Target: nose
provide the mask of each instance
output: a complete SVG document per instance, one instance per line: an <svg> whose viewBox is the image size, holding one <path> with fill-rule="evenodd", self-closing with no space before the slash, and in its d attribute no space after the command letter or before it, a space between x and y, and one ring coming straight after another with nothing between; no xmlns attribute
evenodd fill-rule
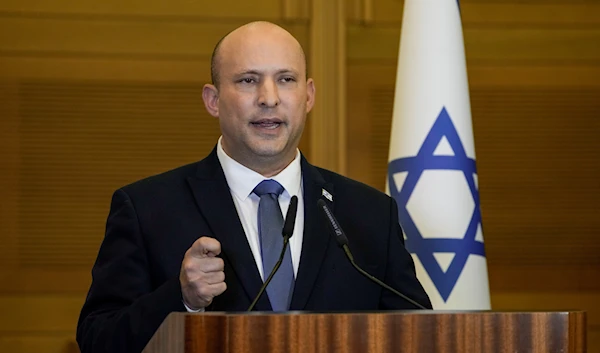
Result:
<svg viewBox="0 0 600 353"><path fill-rule="evenodd" d="M259 95L258 102L261 107L268 108L277 107L280 103L280 98L278 92L278 88L275 82L271 79L265 79L259 89Z"/></svg>

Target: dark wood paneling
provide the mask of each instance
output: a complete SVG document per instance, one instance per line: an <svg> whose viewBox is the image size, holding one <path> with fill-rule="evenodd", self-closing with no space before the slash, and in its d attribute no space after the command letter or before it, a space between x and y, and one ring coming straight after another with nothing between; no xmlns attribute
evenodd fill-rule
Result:
<svg viewBox="0 0 600 353"><path fill-rule="evenodd" d="M467 27L474 25L498 25L525 26L540 25L563 26L575 26L596 25L600 24L600 4L593 0L572 0L568 1L562 0L496 0L492 1L486 0L460 0L462 23ZM372 0L373 22L380 24L396 25L400 24L402 20L404 4L404 0Z"/></svg>
<svg viewBox="0 0 600 353"><path fill-rule="evenodd" d="M39 1L35 0L3 0L0 4L0 12L9 15L27 15L43 17L45 15L73 15L85 18L96 16L112 18L132 17L151 18L169 18L197 20L199 16L203 18L205 23L207 18L217 22L233 18L259 18L275 20L281 17L283 5L283 0L265 0L243 1L236 0L204 1L175 0L168 2L152 0L146 1L129 0L125 1L115 0L106 0L99 2L95 2L72 0Z"/></svg>

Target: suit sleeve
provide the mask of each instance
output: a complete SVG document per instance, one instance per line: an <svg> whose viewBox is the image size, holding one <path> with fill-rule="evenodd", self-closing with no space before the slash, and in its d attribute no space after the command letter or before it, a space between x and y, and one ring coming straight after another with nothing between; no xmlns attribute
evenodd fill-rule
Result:
<svg viewBox="0 0 600 353"><path fill-rule="evenodd" d="M390 197L390 228L389 232L387 262L385 277L385 282L406 296L427 308L432 308L429 298L416 276L415 266L412 257L405 247L403 233L398 220L398 208L395 200ZM386 290L382 292L381 303L380 302L381 309L389 309L393 310L406 309L418 309L412 304L400 298Z"/></svg>
<svg viewBox="0 0 600 353"><path fill-rule="evenodd" d="M106 227L106 233L95 264L92 270L92 283L80 315L77 330L77 340L82 353L116 353L125 352L132 353L141 352L154 333L170 312L177 311L186 311L183 305L179 278L173 278L157 287L153 286L150 270L150 266L141 232L137 214L130 198L122 189L114 193Z"/></svg>

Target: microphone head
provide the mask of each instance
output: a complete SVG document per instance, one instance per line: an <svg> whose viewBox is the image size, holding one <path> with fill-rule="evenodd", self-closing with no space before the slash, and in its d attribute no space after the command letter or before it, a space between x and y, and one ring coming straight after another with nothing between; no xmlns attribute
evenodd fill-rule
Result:
<svg viewBox="0 0 600 353"><path fill-rule="evenodd" d="M321 198L317 202L318 205L326 219L326 222L331 230L339 246L342 247L348 244L348 240L343 230L335 218L332 212L327 205Z"/></svg>
<svg viewBox="0 0 600 353"><path fill-rule="evenodd" d="M296 214L297 214L298 200L297 196L293 195L291 199L286 215L282 232L282 236L288 236L288 239L292 237L295 224Z"/></svg>

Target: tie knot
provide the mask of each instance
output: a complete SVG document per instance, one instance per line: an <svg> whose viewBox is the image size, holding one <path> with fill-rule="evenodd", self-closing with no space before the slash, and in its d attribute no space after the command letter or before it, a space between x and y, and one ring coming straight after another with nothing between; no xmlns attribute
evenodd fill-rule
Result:
<svg viewBox="0 0 600 353"><path fill-rule="evenodd" d="M271 179L267 180L264 180L255 187L253 191L257 196L262 197L263 195L270 194L274 194L275 196L279 196L283 191L284 190L283 186L276 181Z"/></svg>

